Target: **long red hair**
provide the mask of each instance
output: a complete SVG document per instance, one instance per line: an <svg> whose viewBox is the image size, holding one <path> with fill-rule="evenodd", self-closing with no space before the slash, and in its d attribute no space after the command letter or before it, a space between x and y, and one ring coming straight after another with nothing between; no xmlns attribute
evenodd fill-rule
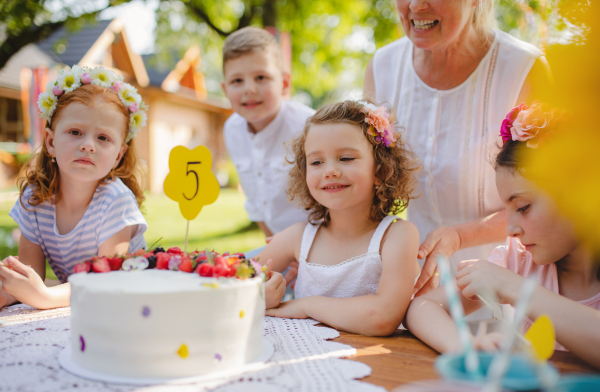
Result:
<svg viewBox="0 0 600 392"><path fill-rule="evenodd" d="M45 142L43 142L40 151L34 155L31 159L24 177L19 178L18 186L22 195L28 185L33 192L28 201L29 205L36 206L54 198L54 204L60 199L59 178L60 174L57 164L51 161L52 157L48 152ZM80 87L70 93L64 94L58 98L57 106L50 120L44 127L54 130L54 126L62 110L72 103L77 102L87 105L94 100L102 99L106 102L114 104L125 117L125 128L123 139L124 144L129 130L129 112L116 93L112 90L91 84L87 84ZM144 200L143 189L138 178L140 174L138 158L135 151L133 139L127 143L128 147L117 167L109 172L101 181L106 182L119 178L133 192L140 208Z"/></svg>

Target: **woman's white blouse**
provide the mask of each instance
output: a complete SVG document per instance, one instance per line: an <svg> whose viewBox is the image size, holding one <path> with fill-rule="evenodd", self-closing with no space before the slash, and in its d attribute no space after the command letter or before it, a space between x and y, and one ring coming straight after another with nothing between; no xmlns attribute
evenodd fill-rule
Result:
<svg viewBox="0 0 600 392"><path fill-rule="evenodd" d="M449 90L437 90L426 85L415 72L413 65L413 45L406 36L378 50L372 60L377 102L392 104L400 126L404 128L403 137L425 165L419 176L418 192L420 197L412 201L408 210L408 219L417 226L422 242L428 233L438 227L459 224L484 217L503 208L495 186L495 174L490 162L501 142L499 131L503 119L516 103L523 84L536 59L543 54L540 50L501 31L494 31L495 37L491 47L474 72L461 85ZM498 243L458 251L451 259L454 266L461 260L476 258L486 259Z"/></svg>

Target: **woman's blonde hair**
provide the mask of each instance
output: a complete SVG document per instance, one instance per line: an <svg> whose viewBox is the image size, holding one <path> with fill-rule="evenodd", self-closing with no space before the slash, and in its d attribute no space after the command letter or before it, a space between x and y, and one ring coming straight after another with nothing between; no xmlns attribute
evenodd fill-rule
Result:
<svg viewBox="0 0 600 392"><path fill-rule="evenodd" d="M33 193L27 202L32 206L36 206L54 198L54 204L60 199L59 186L59 172L58 165L51 161L52 157L47 150L46 143L42 141L41 150L32 157L24 177L19 178L18 185L21 195L23 195L28 185ZM72 103L77 102L88 105L96 99L101 99L106 102L114 104L124 116L125 130L123 136L123 144L129 131L129 111L113 90L89 84L80 87L72 92L61 95L58 99L56 108L49 123L45 123L45 127L54 130L54 126L62 110ZM127 143L128 147L117 167L109 172L101 181L106 182L119 178L133 193L140 208L144 200L143 189L138 179L139 173L138 160L133 139ZM21 204L25 207L21 198Z"/></svg>
<svg viewBox="0 0 600 392"><path fill-rule="evenodd" d="M481 36L489 36L489 32L493 29L497 27L497 21L495 15L495 7L494 0L477 0L477 4L473 16L473 20L472 20L474 28L477 34Z"/></svg>
<svg viewBox="0 0 600 392"><path fill-rule="evenodd" d="M307 169L307 163L305 149L306 138L313 125L347 123L357 126L371 145L376 167L375 176L381 185L376 190L369 215L372 221L380 221L387 215L400 213L408 206L409 200L414 198L413 194L417 184L415 173L422 166L416 155L409 150L398 133L394 147L385 147L368 133L369 125L365 121L365 114L363 105L355 101L348 100L343 102L327 105L321 108L311 117L307 121L302 133L291 142L290 148L294 155L294 160L287 162L294 165L290 171L287 193L290 201L297 200L303 208L310 212L309 217L310 222L323 220L326 225L330 218L326 207L317 202L311 194L306 181ZM389 117L390 122L395 121L393 111Z"/></svg>

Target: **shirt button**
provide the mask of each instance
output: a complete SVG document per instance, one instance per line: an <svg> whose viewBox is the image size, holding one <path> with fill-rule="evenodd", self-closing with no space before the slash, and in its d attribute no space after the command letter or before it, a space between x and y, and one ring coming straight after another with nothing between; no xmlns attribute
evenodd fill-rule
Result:
<svg viewBox="0 0 600 392"><path fill-rule="evenodd" d="M267 201L263 201L263 204L266 205L267 205Z"/></svg>
<svg viewBox="0 0 600 392"><path fill-rule="evenodd" d="M258 172L257 175L260 176L261 176L261 172Z"/></svg>

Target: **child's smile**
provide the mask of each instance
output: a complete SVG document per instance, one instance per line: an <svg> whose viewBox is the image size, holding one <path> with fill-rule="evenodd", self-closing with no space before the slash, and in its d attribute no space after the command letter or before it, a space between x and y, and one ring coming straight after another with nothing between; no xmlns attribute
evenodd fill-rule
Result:
<svg viewBox="0 0 600 392"><path fill-rule="evenodd" d="M374 196L375 166L371 145L365 138L361 130L355 125L343 123L335 124L321 124L313 125L306 136L305 147L307 162L307 184L313 197L321 204L333 210L352 208L358 206L370 207Z"/></svg>

